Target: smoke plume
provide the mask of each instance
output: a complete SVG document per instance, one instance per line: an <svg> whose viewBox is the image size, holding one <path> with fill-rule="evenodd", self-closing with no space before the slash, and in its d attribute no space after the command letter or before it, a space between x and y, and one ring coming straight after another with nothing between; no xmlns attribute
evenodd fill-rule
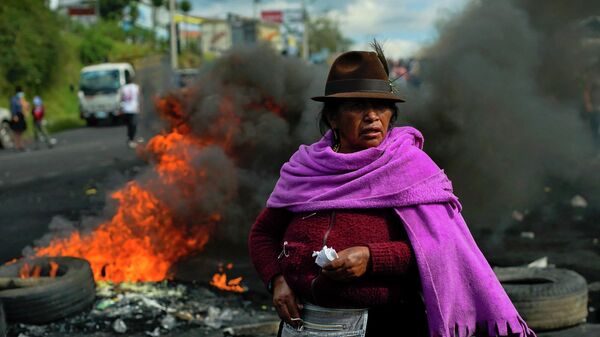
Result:
<svg viewBox="0 0 600 337"><path fill-rule="evenodd" d="M423 59L421 66L423 84L420 89L406 91L408 102L400 107L405 122L416 126L425 134L425 150L443 167L454 182L456 192L463 202L465 214L471 226L477 229L492 229L500 235L511 222L511 211L536 206L549 180L558 179L574 182L582 179L594 156L591 134L586 120L581 118L582 74L593 61L588 50L583 46L580 21L592 13L598 13L600 3L591 1L483 1L471 1L464 11L439 24L438 40L422 51ZM584 185L592 184L591 179L585 179Z"/></svg>

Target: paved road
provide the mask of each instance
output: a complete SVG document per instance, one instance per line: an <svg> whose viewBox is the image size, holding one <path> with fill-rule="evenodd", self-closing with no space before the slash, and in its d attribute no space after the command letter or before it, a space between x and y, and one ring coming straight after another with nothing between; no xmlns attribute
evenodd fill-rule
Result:
<svg viewBox="0 0 600 337"><path fill-rule="evenodd" d="M59 143L52 149L31 150L24 152L16 152L12 150L0 150L0 188L9 187L31 182L41 178L53 178L68 174L75 174L102 167L110 167L120 161L130 161L136 157L135 152L126 146L126 139L124 126L112 127L82 128L68 131L55 135Z"/></svg>
<svg viewBox="0 0 600 337"><path fill-rule="evenodd" d="M131 169L144 164L137 157L135 151L127 147L125 137L125 126L111 127L83 128L55 134L58 144L53 148L19 153L9 150L0 150L0 263L19 256L23 248L30 245L48 231L48 226L54 216L61 216L74 221L79 221L81 216L98 214L103 209L106 191L113 189L134 173ZM86 195L85 191L95 187L96 194Z"/></svg>

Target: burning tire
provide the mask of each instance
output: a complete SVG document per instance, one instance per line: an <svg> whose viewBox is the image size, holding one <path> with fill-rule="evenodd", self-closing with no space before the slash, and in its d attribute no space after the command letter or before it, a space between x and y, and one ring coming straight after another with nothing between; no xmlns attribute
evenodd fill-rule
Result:
<svg viewBox="0 0 600 337"><path fill-rule="evenodd" d="M495 271L504 288L518 311L532 329L542 331L563 328L586 322L587 313L588 293L586 280L580 275L570 270L560 269L522 268L512 267L510 268L497 268Z"/></svg>
<svg viewBox="0 0 600 337"><path fill-rule="evenodd" d="M13 264L0 267L0 299L4 304L7 320L11 322L17 322L37 324L41 324L60 319L80 311L91 305L95 297L95 285L91 268L87 260L69 257L58 257L54 258L45 258L23 259ZM23 269L26 264L33 267L27 269L36 270L40 277L20 278L18 274L23 273ZM50 277L51 273L55 273L56 277Z"/></svg>

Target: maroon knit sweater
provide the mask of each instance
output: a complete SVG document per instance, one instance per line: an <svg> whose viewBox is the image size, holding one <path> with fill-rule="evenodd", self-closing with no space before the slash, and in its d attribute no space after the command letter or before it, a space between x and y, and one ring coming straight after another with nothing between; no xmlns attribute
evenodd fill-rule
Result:
<svg viewBox="0 0 600 337"><path fill-rule="evenodd" d="M293 291L303 299L322 306L333 307L374 307L402 303L410 299L414 299L420 288L417 270L412 250L406 233L400 220L391 209L352 210L333 210L304 213L295 213L282 209L266 208L261 213L252 227L249 238L250 254L255 267L263 281L268 284L275 275L282 274ZM370 251L369 267L366 274L354 280L347 282L334 281L321 274L321 268L315 264L312 252L320 250L325 244L339 251L354 246L367 246ZM284 252L283 242L287 242Z"/></svg>

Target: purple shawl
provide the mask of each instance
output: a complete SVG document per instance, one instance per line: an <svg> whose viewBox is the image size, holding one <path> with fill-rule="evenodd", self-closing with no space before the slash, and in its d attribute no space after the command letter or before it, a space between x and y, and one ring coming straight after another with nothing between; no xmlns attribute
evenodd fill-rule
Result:
<svg viewBox="0 0 600 337"><path fill-rule="evenodd" d="M431 337L501 336L536 337L519 315L472 237L460 213L461 207L444 172L422 151L423 139L419 131L409 126L391 129L384 141L377 147L346 154L334 152L331 148L331 132L327 133L321 140L309 146L303 145L282 167L279 180L267 203L270 208L285 208L295 212L302 212L329 209L394 208L404 225L415 253L421 281Z"/></svg>

